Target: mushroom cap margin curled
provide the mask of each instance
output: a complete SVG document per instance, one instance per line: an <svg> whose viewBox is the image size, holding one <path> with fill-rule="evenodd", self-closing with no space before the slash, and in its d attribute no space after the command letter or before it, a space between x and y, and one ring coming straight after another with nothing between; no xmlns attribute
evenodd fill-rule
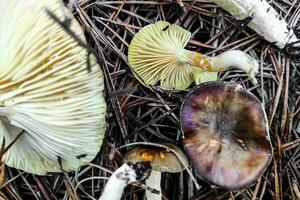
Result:
<svg viewBox="0 0 300 200"><path fill-rule="evenodd" d="M200 176L208 182L212 184L234 190L243 188L250 185L260 177L266 169L271 160L272 154L272 148L269 136L267 118L259 100L249 92L243 89L238 85L233 83L211 82L207 82L195 87L187 96L181 108L181 128L185 138L184 143L185 149Z"/></svg>
<svg viewBox="0 0 300 200"><path fill-rule="evenodd" d="M0 31L0 141L4 136L7 144L15 138L18 133L25 132L3 157L2 161L9 166L21 169L27 172L43 175L49 172L62 172L58 160L62 160L62 170L68 171L75 170L81 165L92 160L100 150L105 129L105 121L106 105L103 95L104 84L103 75L94 55L90 56L91 73L87 69L88 58L87 50L79 46L75 40L52 19L47 15L46 8L61 20L70 19L70 28L81 40L85 41L84 34L79 24L60 0L28 0L24 1L10 0L1 0L0 5L0 29L5 31Z"/></svg>

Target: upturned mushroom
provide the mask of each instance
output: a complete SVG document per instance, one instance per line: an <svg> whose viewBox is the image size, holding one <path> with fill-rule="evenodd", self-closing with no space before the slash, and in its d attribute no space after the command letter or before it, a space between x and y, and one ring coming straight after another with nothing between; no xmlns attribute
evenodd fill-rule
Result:
<svg viewBox="0 0 300 200"><path fill-rule="evenodd" d="M152 169L151 173L149 177L146 181L146 185L160 192L159 194L152 193L152 192L147 190L146 193L147 200L162 200L161 187L161 173L164 172L173 173L177 173L182 172L185 168L185 166L188 166L188 161L184 153L176 146L172 144L168 143L164 143L162 144L174 150L180 158L179 158L173 153L161 148L144 146L139 146L132 149L124 156L124 161L129 162L135 163L140 162L150 162Z"/></svg>
<svg viewBox="0 0 300 200"><path fill-rule="evenodd" d="M181 108L181 128L184 135L184 146L188 155L200 177L211 184L234 190L240 189L250 185L259 179L266 169L271 160L272 154L272 148L269 135L266 115L259 100L252 94L238 85L233 83L213 82L207 82L195 87L187 96Z"/></svg>
<svg viewBox="0 0 300 200"><path fill-rule="evenodd" d="M146 86L153 86L159 83L164 90L182 90L187 88L192 82L196 81L197 84L208 80L217 80L217 72L223 71L231 67L236 67L246 72L253 81L256 82L254 77L258 70L258 65L257 61L244 52L237 50L230 50L214 57L209 57L200 53L184 49L191 38L191 33L188 31L174 24L171 24L165 21L160 21L146 26L136 33L130 44L128 52L128 58L129 64L135 76L140 82Z"/></svg>
<svg viewBox="0 0 300 200"><path fill-rule="evenodd" d="M80 26L68 9L64 7L60 0L28 0L24 1L12 0L1 0L0 5L0 63L0 142L5 138L6 144L11 143L20 132L24 131L23 135L15 143L3 156L1 160L7 165L35 174L43 175L49 172L58 172L75 170L81 165L92 160L100 150L105 129L105 121L106 105L103 95L104 84L103 75L94 55L88 58L86 49L82 47L59 25L47 14L50 12L62 21L68 19L70 30L85 43L85 38ZM87 69L88 62L90 67L90 73Z"/></svg>

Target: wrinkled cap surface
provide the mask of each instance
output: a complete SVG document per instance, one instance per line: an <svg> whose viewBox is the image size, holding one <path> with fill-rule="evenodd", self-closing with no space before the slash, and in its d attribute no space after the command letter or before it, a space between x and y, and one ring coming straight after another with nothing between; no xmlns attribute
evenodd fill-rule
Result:
<svg viewBox="0 0 300 200"><path fill-rule="evenodd" d="M169 152L164 149L156 147L148 146L138 146L130 150L124 157L124 161L129 162L137 163L138 162L150 162L151 165L153 170L163 172L179 173L185 169L185 166L181 163L184 162L186 166L188 165L188 161L186 157L182 151L177 147L175 145L169 144L163 144L165 145L172 149L176 151L177 155L180 156L181 161L171 152Z"/></svg>
<svg viewBox="0 0 300 200"><path fill-rule="evenodd" d="M27 172L43 175L49 172L60 172L61 170L58 160L62 160L62 168L66 171L74 170L84 163L89 162L93 159L100 149L105 129L105 119L106 105L102 93L104 88L102 72L93 54L90 58L91 73L87 72L87 51L77 45L76 41L71 37L55 22L50 18L45 9L49 10L61 20L70 19L70 28L81 40L85 42L84 34L79 25L68 9L65 8L61 0L28 0L24 1L12 0L1 0L0 5L0 51L0 142L4 137L7 145L21 132L25 132L3 157L2 161L9 166L21 169Z"/></svg>
<svg viewBox="0 0 300 200"><path fill-rule="evenodd" d="M193 165L197 170L200 176L210 183L216 185L232 189L239 189L249 185L255 181L263 174L271 159L272 151L268 133L267 120L261 104L257 98L237 84L217 82L207 82L198 86L189 93L184 102L181 109L181 127L186 140L184 142L186 151L192 161Z"/></svg>
<svg viewBox="0 0 300 200"><path fill-rule="evenodd" d="M171 24L165 21L160 21L153 24L148 25L144 27L137 33L135 35L130 44L128 52L128 59L131 69L138 80L148 86L156 85L159 81L161 87L165 90L179 90L186 89L193 81L193 67L177 59L182 56L184 49L191 37L191 33L188 31L174 24Z"/></svg>

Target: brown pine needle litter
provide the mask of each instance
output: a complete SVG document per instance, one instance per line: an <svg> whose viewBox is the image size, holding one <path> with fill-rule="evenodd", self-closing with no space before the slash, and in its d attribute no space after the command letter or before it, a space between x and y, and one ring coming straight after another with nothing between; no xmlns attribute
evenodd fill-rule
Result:
<svg viewBox="0 0 300 200"><path fill-rule="evenodd" d="M96 52L105 75L106 91L106 97L108 105L106 136L101 151L92 163L83 166L75 172L56 174L49 176L35 176L6 166L4 179L0 188L0 199L18 200L41 199L53 200L64 199L98 199L110 175L117 167L121 165L123 156L133 143L148 142L173 142L182 148L182 137L179 127L179 110L187 91L169 94L161 91L148 89L139 83L134 77L128 66L127 57L128 46L134 34L144 26L159 20L164 20L178 25L192 32L193 38L187 46L188 49L212 56L229 49L241 49L260 61L260 70L257 76L258 85L253 85L246 75L240 70L231 70L219 74L218 80L237 82L246 88L261 100L266 111L269 122L271 138L274 150L273 159L268 169L257 183L240 191L231 191L224 189L212 187L200 179L196 179L201 189L197 190L193 180L197 175L186 172L175 174L163 174L161 186L164 199L192 200L201 199L221 200L226 199L244 199L248 200L265 199L300 199L300 73L300 54L290 55L262 39L251 29L242 27L226 12L207 0L163 0L143 0L103 1L83 0L74 5L74 14L84 29L89 43L89 52ZM296 32L300 34L300 0L274 0L269 2L283 17ZM132 200L145 199L145 185L133 185L126 188L123 198Z"/></svg>

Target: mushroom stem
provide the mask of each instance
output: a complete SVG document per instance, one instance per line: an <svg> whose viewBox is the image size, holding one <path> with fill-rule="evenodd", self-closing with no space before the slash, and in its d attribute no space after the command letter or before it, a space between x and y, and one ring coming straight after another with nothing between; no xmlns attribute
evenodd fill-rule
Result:
<svg viewBox="0 0 300 200"><path fill-rule="evenodd" d="M210 0L224 9L231 14L238 20L242 20L248 18L246 17L251 17L252 19L247 25L268 41L274 44L280 48L280 49L284 48L287 44L291 44L299 40L295 34L292 28L289 28L289 26L277 11L265 0L225 0L227 1L221 0Z"/></svg>
<svg viewBox="0 0 300 200"><path fill-rule="evenodd" d="M203 71L212 72L220 72L226 70L231 67L235 67L244 71L247 73L255 85L257 82L256 78L255 80L255 75L258 71L258 62L253 58L247 54L242 51L238 50L229 50L225 52L218 55L214 57L208 57L202 54L196 52L188 51L186 52L189 54L189 58L190 64L203 70Z"/></svg>
<svg viewBox="0 0 300 200"><path fill-rule="evenodd" d="M99 200L117 200L121 199L124 189L127 185L129 183L136 181L136 174L134 169L130 167L127 163L125 163L115 171L110 177Z"/></svg>
<svg viewBox="0 0 300 200"><path fill-rule="evenodd" d="M160 186L161 180L161 172L152 170L150 175L148 179L146 181L146 185L151 188L155 189L160 192L159 193L159 194L152 193L151 191L147 190L146 189L146 194L147 200L160 200L162 199L161 188L161 184Z"/></svg>

